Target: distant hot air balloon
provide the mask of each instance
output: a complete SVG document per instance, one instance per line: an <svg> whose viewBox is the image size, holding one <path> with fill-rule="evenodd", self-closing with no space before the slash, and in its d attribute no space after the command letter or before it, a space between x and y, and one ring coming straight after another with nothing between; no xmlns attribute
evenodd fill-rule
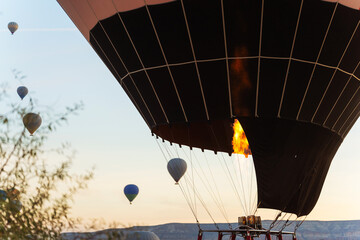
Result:
<svg viewBox="0 0 360 240"><path fill-rule="evenodd" d="M28 113L23 117L23 121L24 125L30 133L32 135L40 126L42 122L40 115L33 113Z"/></svg>
<svg viewBox="0 0 360 240"><path fill-rule="evenodd" d="M168 170L173 179L175 180L176 184L178 184L178 182L185 173L187 169L187 166L186 161L180 158L174 158L170 160L167 165Z"/></svg>
<svg viewBox="0 0 360 240"><path fill-rule="evenodd" d="M7 195L6 191L2 190L0 190L0 202L2 202L6 201L7 197Z"/></svg>
<svg viewBox="0 0 360 240"><path fill-rule="evenodd" d="M125 239L128 240L160 240L158 236L154 233L149 231L135 231L137 232L132 232L128 233Z"/></svg>
<svg viewBox="0 0 360 240"><path fill-rule="evenodd" d="M10 205L10 210L15 214L20 212L22 208L22 202L21 204L20 200L11 200L9 204L10 204L9 207Z"/></svg>
<svg viewBox="0 0 360 240"><path fill-rule="evenodd" d="M15 34L14 33L18 28L18 24L15 22L9 22L8 25L8 29L10 30L11 34Z"/></svg>
<svg viewBox="0 0 360 240"><path fill-rule="evenodd" d="M28 93L28 89L24 86L20 86L17 88L17 92L21 99L23 99Z"/></svg>
<svg viewBox="0 0 360 240"><path fill-rule="evenodd" d="M15 188L11 188L7 193L7 194L10 199L14 199L18 197L20 193L20 192L19 190Z"/></svg>
<svg viewBox="0 0 360 240"><path fill-rule="evenodd" d="M126 185L124 189L124 193L127 198L130 202L131 205L133 203L131 202L135 199L139 192L139 188L136 185L132 184L128 184L130 185Z"/></svg>

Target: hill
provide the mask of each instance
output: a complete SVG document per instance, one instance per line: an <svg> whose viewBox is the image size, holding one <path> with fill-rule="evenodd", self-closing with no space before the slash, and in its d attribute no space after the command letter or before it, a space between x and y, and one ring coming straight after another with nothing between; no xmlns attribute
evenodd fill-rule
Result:
<svg viewBox="0 0 360 240"><path fill-rule="evenodd" d="M356 220L352 221L305 221L299 229L298 228L297 236L299 240L360 240L360 220ZM108 229L93 233L90 233L98 236L91 239L104 239L105 233L113 231L121 231L126 233L128 231L144 230L151 231L158 235L161 240L197 240L198 228L196 224L182 223L170 223L168 224L149 226L139 226L128 229ZM205 233L203 239L204 240L217 240L217 235L215 234ZM64 233L63 236L68 240L73 240L78 233ZM204 229L214 229L214 224L203 224L200 226ZM262 224L266 227L270 225L271 221L264 220ZM218 224L220 228L226 229L228 225L226 224ZM294 227L291 226L285 230L292 231ZM84 239L85 235L83 232L82 236ZM224 237L223 240L227 240L229 239ZM283 238L287 240L292 238ZM238 236L237 239L241 239ZM263 239L262 237L257 239Z"/></svg>

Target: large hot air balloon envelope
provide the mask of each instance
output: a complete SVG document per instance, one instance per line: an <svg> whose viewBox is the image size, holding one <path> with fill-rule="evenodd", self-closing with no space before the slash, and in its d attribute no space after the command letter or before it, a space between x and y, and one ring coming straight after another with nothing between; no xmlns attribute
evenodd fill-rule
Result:
<svg viewBox="0 0 360 240"><path fill-rule="evenodd" d="M173 158L168 162L167 167L168 171L172 177L175 181L177 183L185 173L187 169L187 166L186 161L180 158Z"/></svg>
<svg viewBox="0 0 360 240"><path fill-rule="evenodd" d="M24 86L20 86L17 88L17 92L19 96L21 99L22 100L28 93L28 89Z"/></svg>
<svg viewBox="0 0 360 240"><path fill-rule="evenodd" d="M231 126L235 118L239 120L248 138L256 170L259 207L276 209L302 216L310 213L317 201L331 162L338 148L360 114L360 73L359 62L360 58L359 1L283 0L147 0L143 1L125 0L106 0L102 1L82 0L57 0L119 82L154 134L171 142L203 149L232 153L231 139L233 134Z"/></svg>
<svg viewBox="0 0 360 240"><path fill-rule="evenodd" d="M135 199L139 192L139 188L135 185L133 184L128 184L130 185L126 185L124 189L124 193L127 198L130 202L130 205L134 199Z"/></svg>
<svg viewBox="0 0 360 240"><path fill-rule="evenodd" d="M18 24L15 22L9 22L8 24L8 28L12 35L13 33L14 35L14 33L18 28Z"/></svg>
<svg viewBox="0 0 360 240"><path fill-rule="evenodd" d="M42 122L40 115L33 113L27 113L23 118L23 123L24 125L30 133L32 135L40 126Z"/></svg>
<svg viewBox="0 0 360 240"><path fill-rule="evenodd" d="M147 231L137 231L135 232L127 233L126 238L124 239L129 240L160 240L158 236L155 233Z"/></svg>

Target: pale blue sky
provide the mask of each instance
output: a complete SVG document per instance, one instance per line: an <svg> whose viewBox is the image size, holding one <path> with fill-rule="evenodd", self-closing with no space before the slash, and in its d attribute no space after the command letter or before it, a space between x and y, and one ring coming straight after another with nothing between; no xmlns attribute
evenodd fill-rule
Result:
<svg viewBox="0 0 360 240"><path fill-rule="evenodd" d="M193 217L180 191L173 183L166 170L166 163L156 143L145 123L120 86L81 34L55 0L1 0L0 5L0 81L9 81L16 97L16 89L19 83L13 80L11 69L16 68L22 71L27 77L23 82L43 106L49 104L58 110L75 102L84 101L85 109L79 116L71 117L69 125L62 128L49 140L49 147L64 141L69 141L78 153L74 161L74 171L81 172L96 165L95 178L89 185L89 189L81 192L76 198L72 215L87 218L101 218L118 221L127 224L131 223L156 224L170 222L195 222ZM308 218L321 220L360 219L360 189L358 185L360 181L360 148L360 124L356 124L343 143L333 161L320 198L317 205ZM136 183L140 189L140 194L131 207L122 192L124 186L129 183ZM19 30L12 36L6 28L9 21L16 21L19 25ZM231 221L235 222L238 214L232 209L238 209L235 202L233 207L231 203L227 206L233 217ZM274 212L262 211L264 218L270 219L274 216ZM208 218L204 217L204 222L210 222Z"/></svg>

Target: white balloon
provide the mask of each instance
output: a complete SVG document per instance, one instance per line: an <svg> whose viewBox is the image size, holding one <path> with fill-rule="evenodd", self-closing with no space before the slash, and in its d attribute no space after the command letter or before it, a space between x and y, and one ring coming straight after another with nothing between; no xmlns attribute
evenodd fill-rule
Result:
<svg viewBox="0 0 360 240"><path fill-rule="evenodd" d="M132 232L127 234L126 239L127 240L160 240L158 236L155 233L147 231L135 231L137 232Z"/></svg>
<svg viewBox="0 0 360 240"><path fill-rule="evenodd" d="M167 165L168 171L172 177L175 181L177 183L185 173L187 169L187 166L186 161L180 158L174 158L170 160Z"/></svg>

